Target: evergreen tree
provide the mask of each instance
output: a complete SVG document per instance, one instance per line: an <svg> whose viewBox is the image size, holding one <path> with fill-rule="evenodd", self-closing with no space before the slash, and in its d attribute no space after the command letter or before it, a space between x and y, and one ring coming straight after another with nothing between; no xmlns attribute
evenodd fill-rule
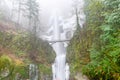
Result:
<svg viewBox="0 0 120 80"><path fill-rule="evenodd" d="M39 16L39 6L36 1L37 0L27 0L26 4L25 4L27 12L27 16L29 20L29 26L33 26L31 25L34 24L35 25L35 21L38 21L39 19L38 20ZM32 23L33 21L34 23Z"/></svg>

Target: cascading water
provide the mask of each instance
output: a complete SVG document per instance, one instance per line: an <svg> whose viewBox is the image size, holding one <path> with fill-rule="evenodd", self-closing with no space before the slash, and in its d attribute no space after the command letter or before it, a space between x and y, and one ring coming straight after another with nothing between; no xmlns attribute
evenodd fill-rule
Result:
<svg viewBox="0 0 120 80"><path fill-rule="evenodd" d="M34 64L30 64L29 67L29 79L32 80L38 80L39 78L38 66Z"/></svg>
<svg viewBox="0 0 120 80"><path fill-rule="evenodd" d="M63 42L59 42L60 41L62 40L61 35L62 32L60 31L63 31L62 27L58 24L60 24L59 21L59 15L57 15L57 12L54 12L53 25L54 23L53 27L54 29L53 34L53 38L54 36L53 41L59 41L57 42L56 42L53 44L52 45L52 46L56 53L56 56L55 61L52 66L53 74L53 80L66 80L66 75L65 77L66 73L65 70L66 72L65 68L66 64L65 65L66 61L66 48L64 47L64 43Z"/></svg>
<svg viewBox="0 0 120 80"><path fill-rule="evenodd" d="M76 29L75 24L76 26L76 15L72 15L72 17L68 19L64 19L64 21L62 18L63 14L62 16L60 11L58 11L59 9L56 10L56 8L53 12L51 19L52 18L51 20L50 18L50 28L49 28L47 33L49 34L48 36L44 36L43 39L48 40L49 44L50 43L54 50L56 54L56 57L54 63L52 64L53 80L69 80L70 73L69 68L68 62L67 64L66 62L66 53L67 41L72 38L73 34L74 33ZM85 20L85 16L83 10L83 6L84 6L83 2L84 2L83 0L79 0L81 3L80 7L79 5L80 9L79 11L77 7L78 13L79 21L78 21L81 27L83 26Z"/></svg>

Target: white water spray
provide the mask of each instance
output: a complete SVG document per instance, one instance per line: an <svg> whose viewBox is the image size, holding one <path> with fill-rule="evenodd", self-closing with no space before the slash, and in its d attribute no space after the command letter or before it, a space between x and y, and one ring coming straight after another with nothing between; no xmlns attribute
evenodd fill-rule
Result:
<svg viewBox="0 0 120 80"><path fill-rule="evenodd" d="M29 67L29 79L32 80L39 80L39 77L38 66L34 64L30 64Z"/></svg>
<svg viewBox="0 0 120 80"><path fill-rule="evenodd" d="M56 53L56 56L55 61L52 66L53 74L53 80L66 80L66 68L65 70L66 66L65 68L66 64L66 49L64 45L64 42L59 42L61 41L62 41L63 37L62 39L61 35L63 31L63 25L59 25L63 22L59 21L61 20L61 18L58 14L56 10L53 14L54 18L53 16L53 24L52 22L54 30L53 33L53 38L54 36L53 41L59 41L57 42L56 42L53 44L52 45L52 46Z"/></svg>
<svg viewBox="0 0 120 80"><path fill-rule="evenodd" d="M42 38L46 40L48 40L49 44L50 43L54 50L56 54L56 57L54 63L52 64L53 80L69 80L70 75L69 66L67 62L66 64L66 48L68 44L68 42L73 36L74 31L75 33L76 27L76 15L72 15L72 17L68 19L63 18L64 15L61 15L61 13L63 12L59 11L59 9L54 9L51 16L49 24L50 24L50 27L47 32L48 34L48 36L43 36ZM81 26L82 27L84 23L85 19L85 16L83 10L83 5L82 3L79 7L82 8L77 12L79 12L78 15L79 19L79 23ZM83 0L79 0L82 2L83 3Z"/></svg>

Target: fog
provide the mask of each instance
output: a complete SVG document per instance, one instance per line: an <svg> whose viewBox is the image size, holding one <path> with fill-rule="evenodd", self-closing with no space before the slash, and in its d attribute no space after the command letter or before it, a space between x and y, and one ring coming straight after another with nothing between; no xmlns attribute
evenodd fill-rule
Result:
<svg viewBox="0 0 120 80"><path fill-rule="evenodd" d="M66 19L72 19L70 18L74 19L73 18L75 19L75 9L77 9L79 13L83 15L84 14L82 10L81 12L78 10L81 10L79 9L83 7L80 7L82 5L83 6L84 3L81 3L84 1L80 0L36 0L36 1L39 6L39 26L43 34L44 31L44 34L49 27L50 29L50 27L49 23L52 16L53 11L57 10L57 11L61 17L65 20ZM19 10L20 8L24 9L26 7L23 5L19 6L20 1L22 3L23 3L29 0L0 0L0 9L6 17L7 18L17 23L18 22L22 27L27 28L25 29L29 29L30 27L28 23L28 18L24 15L27 15L21 10L19 14ZM19 23L18 21L18 17L20 16L20 18Z"/></svg>

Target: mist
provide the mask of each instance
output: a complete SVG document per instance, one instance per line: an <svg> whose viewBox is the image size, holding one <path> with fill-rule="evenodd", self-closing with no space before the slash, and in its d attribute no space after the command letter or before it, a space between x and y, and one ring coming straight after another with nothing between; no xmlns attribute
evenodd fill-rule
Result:
<svg viewBox="0 0 120 80"><path fill-rule="evenodd" d="M120 80L120 0L0 0L0 80Z"/></svg>
<svg viewBox="0 0 120 80"><path fill-rule="evenodd" d="M38 26L39 24L39 29L41 29L42 34L46 32L46 29L47 31L50 27L49 22L50 24L50 19L52 16L54 10L57 10L59 14L60 16L61 14L62 19L70 19L70 18L74 19L73 22L74 24L75 18L75 13L76 5L78 8L80 4L80 6L85 4L81 3L83 1L81 0L77 1L79 0L36 0L36 3L40 6L38 7L39 9L39 20L38 24L39 22ZM1 1L0 9L4 12L3 13L6 17L6 18L10 19L10 20L15 22L19 24L23 27L27 29L30 29L31 28L28 23L28 18L25 16L29 13L25 13L26 9L25 11L25 4L27 0L6 0L2 1L2 0ZM19 21L18 23L18 19L19 17ZM23 10L24 8L24 12ZM79 8L78 10L80 10ZM19 12L20 10L20 14ZM20 3L22 4L19 4Z"/></svg>

